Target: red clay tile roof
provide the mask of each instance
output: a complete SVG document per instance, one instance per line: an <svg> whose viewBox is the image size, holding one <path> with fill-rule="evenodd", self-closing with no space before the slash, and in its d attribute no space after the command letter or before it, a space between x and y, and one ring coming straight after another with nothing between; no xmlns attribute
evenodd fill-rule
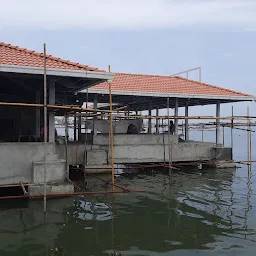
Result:
<svg viewBox="0 0 256 256"><path fill-rule="evenodd" d="M150 93L180 94L199 95L230 96L234 97L238 96L247 97L247 96L251 97L253 95L250 95L219 87L195 81L176 76L167 76L151 75L135 74L119 73L115 73L115 77L111 84L112 92L116 91ZM90 88L93 89L108 89L108 83L102 83Z"/></svg>
<svg viewBox="0 0 256 256"><path fill-rule="evenodd" d="M13 65L25 66L38 67L43 67L44 63L43 53L41 53L16 46L15 46L1 42L0 43L0 64ZM52 56L53 55L47 55L47 67L50 68L64 69L75 70L80 70L93 71L104 72L104 70L100 70L96 68L81 64L73 62Z"/></svg>

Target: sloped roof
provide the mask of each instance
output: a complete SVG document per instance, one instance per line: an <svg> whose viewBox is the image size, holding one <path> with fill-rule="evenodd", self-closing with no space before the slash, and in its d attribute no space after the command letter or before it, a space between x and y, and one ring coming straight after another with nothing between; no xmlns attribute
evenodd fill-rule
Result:
<svg viewBox="0 0 256 256"><path fill-rule="evenodd" d="M111 83L111 87L113 92L129 92L134 93L135 91L138 95L141 93L164 94L168 94L191 95L219 96L234 97L254 97L251 95L216 86L196 81L186 79L181 77L175 76L167 76L151 75L137 74L119 73L115 73L115 77ZM102 83L90 88L90 92L101 90L108 90L108 83Z"/></svg>
<svg viewBox="0 0 256 256"><path fill-rule="evenodd" d="M30 50L2 42L0 42L0 64L19 66L40 67L44 67L44 57L43 53L35 52L37 51ZM46 64L48 68L64 69L73 70L78 70L95 71L104 72L104 70L99 70L99 69L78 63L73 62L49 55L47 55L47 60Z"/></svg>

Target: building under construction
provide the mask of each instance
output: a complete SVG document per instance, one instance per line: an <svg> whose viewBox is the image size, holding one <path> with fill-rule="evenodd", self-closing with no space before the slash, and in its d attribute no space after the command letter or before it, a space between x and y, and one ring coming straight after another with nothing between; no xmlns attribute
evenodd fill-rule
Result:
<svg viewBox="0 0 256 256"><path fill-rule="evenodd" d="M225 147L221 144L220 133L220 112L221 104L245 101L256 101L253 96L206 84L199 81L193 81L177 76L165 76L113 73L58 58L4 43L0 43L0 81L1 85L0 102L1 123L0 140L0 186L21 186L27 196L41 195L47 183L47 194L56 194L61 193L72 194L74 190L73 184L69 182L69 166L81 166L85 172L109 171L114 169L114 164L128 165L135 167L150 165L171 167L176 163L195 163L221 165L232 162L232 147ZM189 136L189 119L215 119L216 133L216 143L190 141ZM216 117L189 117L189 106L216 105ZM55 116L65 116L65 136L61 139L55 129ZM184 137L180 136L178 128L179 120L184 120ZM66 120L72 119L74 135L71 141L69 134L70 128ZM136 127L136 134L127 134L127 129L131 124ZM185 108L185 116L179 116L179 108ZM169 129L170 120L174 120L174 132ZM160 109L167 109L164 116L159 115ZM236 117L232 116L229 120L232 125ZM110 103L103 108L98 107L103 103ZM170 116L169 109L174 109L174 115ZM145 120L147 120L147 129L143 130ZM93 102L93 107L88 107L89 102Z"/></svg>

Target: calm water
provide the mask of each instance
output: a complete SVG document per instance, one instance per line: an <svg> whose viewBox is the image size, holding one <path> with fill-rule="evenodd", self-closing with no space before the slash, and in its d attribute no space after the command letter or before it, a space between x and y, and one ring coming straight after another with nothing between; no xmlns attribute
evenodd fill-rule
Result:
<svg viewBox="0 0 256 256"><path fill-rule="evenodd" d="M181 172L173 174L172 179L160 172L151 172L131 177L118 177L118 184L134 189L144 189L146 193L126 194L111 196L79 196L72 198L49 200L47 215L42 214L42 200L34 201L9 201L1 202L0 211L0 255L27 255L109 255L114 249L124 255L148 256L187 255L255 255L256 245L256 197L255 193L256 185L256 166L253 165L251 179L248 179L247 166L234 170L190 171L186 173ZM235 159L246 160L246 133L237 131L235 137ZM92 177L89 181L89 190L107 190L106 186ZM60 252L55 254L50 250L55 247L60 248ZM211 138L213 134L210 132L204 136ZM254 149L252 159L256 160L256 154ZM253 135L253 146L256 142L255 134Z"/></svg>

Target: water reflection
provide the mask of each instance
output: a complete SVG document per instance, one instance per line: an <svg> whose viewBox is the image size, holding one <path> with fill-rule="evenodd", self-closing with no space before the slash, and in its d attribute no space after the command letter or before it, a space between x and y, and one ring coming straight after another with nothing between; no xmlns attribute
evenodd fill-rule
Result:
<svg viewBox="0 0 256 256"><path fill-rule="evenodd" d="M26 205L22 205L18 202L12 203L8 209L6 203L4 209L0 210L0 255L50 255L50 248L59 247L63 255L106 255L114 250L119 251L124 255L184 255L188 249L191 255L199 253L217 255L225 255L243 252L243 255L251 255L256 241L256 222L254 218L256 201L254 190L255 178L253 174L247 180L247 172L246 168L235 170L213 170L205 172L192 171L187 173L173 173L172 180L163 170L147 173L141 173L129 179L120 175L117 182L122 186L127 186L132 189L145 189L146 193L96 197L90 196L80 196L73 198L53 200L48 201L48 212L44 215L41 201L31 201ZM90 179L93 189L102 190L103 183L97 185Z"/></svg>

